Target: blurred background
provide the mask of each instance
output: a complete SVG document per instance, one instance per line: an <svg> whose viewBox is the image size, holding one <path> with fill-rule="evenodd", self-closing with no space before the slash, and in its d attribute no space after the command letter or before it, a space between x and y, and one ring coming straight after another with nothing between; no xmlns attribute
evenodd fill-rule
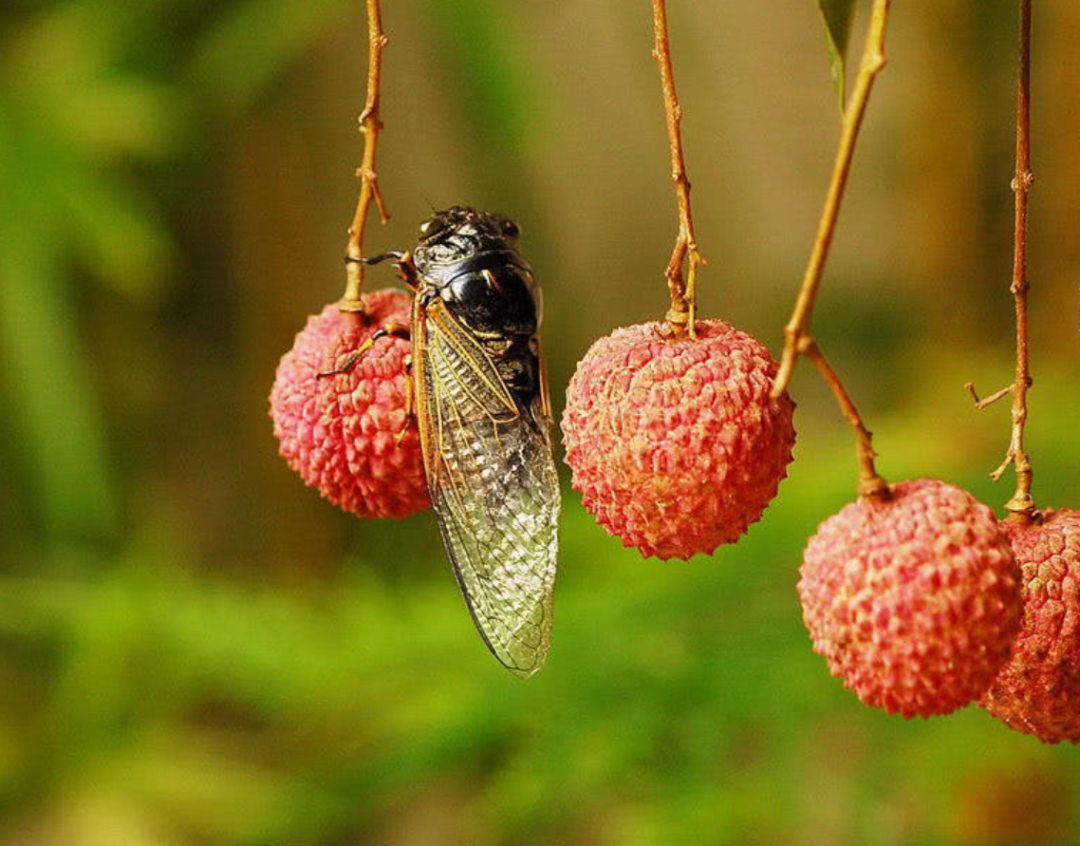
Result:
<svg viewBox="0 0 1080 846"><path fill-rule="evenodd" d="M321 501L277 457L266 400L277 362L307 317L343 290L342 250L356 195L367 44L363 4L355 0L5 0L0 17L0 846L351 846L355 844L1075 844L1080 836L1080 762L1074 749L1046 747L971 708L949 718L908 722L860 706L811 651L794 588L803 544L819 523L855 496L852 438L814 371L801 363L791 390L799 405L797 458L765 518L737 545L686 563L645 561L597 528L567 486L553 654L545 671L525 684L500 670L472 630L427 512L401 522L361 522ZM409 245L430 208L466 202L514 216L546 294L545 341L556 402L589 343L617 326L661 317L676 214L646 0L395 0L383 10L388 35L379 172L393 220L368 228L368 252ZM1010 0L908 0L893 4L888 67L876 87L815 321L815 333L864 411L889 478L943 477L1000 509L1013 484L988 482L1008 443L1008 409L973 410L964 381L991 392L1012 379L1011 236L1016 4ZM699 242L710 262L701 275L701 310L758 335L777 354L827 183L840 120L814 1L671 2L670 21ZM1033 368L1029 438L1040 505L1078 507L1080 212L1080 4L1047 0L1036 9L1031 261ZM381 268L368 285L394 284ZM860 49L864 8L851 44Z"/></svg>

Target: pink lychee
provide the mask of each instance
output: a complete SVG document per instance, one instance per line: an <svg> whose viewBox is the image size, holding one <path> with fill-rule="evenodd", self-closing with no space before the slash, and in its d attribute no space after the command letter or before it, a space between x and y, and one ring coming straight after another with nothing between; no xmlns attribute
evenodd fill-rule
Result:
<svg viewBox="0 0 1080 846"><path fill-rule="evenodd" d="M281 454L306 483L339 507L362 517L403 517L429 506L417 425L406 413L406 358L411 350L408 339L383 335L354 362L355 353L374 333L388 323L408 325L411 299L405 292L387 289L364 295L365 315L341 311L335 302L309 318L290 351L282 357L270 396L270 411ZM345 371L322 376L341 367Z"/></svg>
<svg viewBox="0 0 1080 846"><path fill-rule="evenodd" d="M1020 632L1013 644L1011 656L979 704L990 713L1018 731L1035 735L1047 743L1080 742L1080 511L1064 509L1044 513L1042 522L1026 526L1007 521L1003 522L1022 574L1023 620Z"/></svg>
<svg viewBox="0 0 1080 846"><path fill-rule="evenodd" d="M951 713L984 693L1008 657L1010 645L1019 628L1021 615L1020 578L1007 538L990 509L963 490L937 480L923 479L890 486L887 500L861 498L824 522L805 550L798 590L814 650L825 657L831 671L866 704L908 717Z"/></svg>
<svg viewBox="0 0 1080 846"><path fill-rule="evenodd" d="M562 426L573 487L582 493L584 505L607 531L647 556L688 558L697 553L711 554L718 545L737 541L760 516L775 495L791 459L795 433L792 420L794 405L786 393L776 400L769 397L776 366L763 343L719 320L698 321L696 339L671 336L666 324L652 323L622 328L596 342L581 361L569 385Z"/></svg>

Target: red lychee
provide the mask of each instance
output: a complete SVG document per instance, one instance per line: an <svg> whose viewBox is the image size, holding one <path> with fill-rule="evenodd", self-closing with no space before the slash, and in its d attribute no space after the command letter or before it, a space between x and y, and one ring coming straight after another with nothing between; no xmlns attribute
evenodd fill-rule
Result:
<svg viewBox="0 0 1080 846"><path fill-rule="evenodd" d="M776 365L763 344L721 320L698 321L696 339L669 337L666 324L652 323L619 329L595 343L580 363L570 383L562 426L573 487L582 493L584 505L608 532L621 538L623 545L663 559L712 553L719 544L734 542L759 518L776 493L792 455L795 433L792 421L794 405L786 394L775 400L769 396Z"/></svg>
<svg viewBox="0 0 1080 846"><path fill-rule="evenodd" d="M270 396L270 411L281 454L308 485L317 488L327 500L361 517L403 517L430 506L416 420L407 418L405 360L411 349L408 339L384 335L340 374L321 375L350 364L361 345L388 322L408 325L411 299L405 292L388 289L364 295L366 315L340 311L336 303L328 304L319 315L311 316L289 352L282 357Z"/></svg>
<svg viewBox="0 0 1080 846"><path fill-rule="evenodd" d="M1023 526L1007 521L1003 523L1022 573L1023 621L1020 633L1014 642L1010 658L978 704L1017 731L1036 735L1046 743L1080 742L1080 511L1063 509L1044 513L1042 524Z"/></svg>
<svg viewBox="0 0 1080 846"><path fill-rule="evenodd" d="M887 500L860 498L823 523L806 548L798 587L804 618L816 651L825 657L831 671L866 704L908 717L951 713L984 693L1008 657L1010 645L1019 628L1021 615L1020 576L1005 534L990 509L963 490L937 480L923 479L890 486Z"/></svg>

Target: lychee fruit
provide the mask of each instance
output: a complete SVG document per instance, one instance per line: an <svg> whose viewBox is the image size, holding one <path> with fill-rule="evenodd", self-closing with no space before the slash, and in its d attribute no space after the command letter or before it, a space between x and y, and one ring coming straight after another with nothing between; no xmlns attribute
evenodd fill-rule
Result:
<svg viewBox="0 0 1080 846"><path fill-rule="evenodd" d="M1006 521L1002 524L1008 536L1022 574L1023 622L1020 632L1013 644L1011 656L978 704L1017 731L1035 735L1047 743L1080 742L1080 511L1064 509L1044 513L1043 522L1025 526Z"/></svg>
<svg viewBox="0 0 1080 846"><path fill-rule="evenodd" d="M698 321L696 339L672 336L667 324L651 323L619 329L593 344L569 384L562 427L574 489L582 493L584 505L608 532L619 537L625 547L635 547L645 556L688 558L697 553L711 554L720 544L735 542L758 520L775 494L791 460L795 434L792 420L794 405L786 393L776 400L769 397L776 366L763 343L719 320Z"/></svg>
<svg viewBox="0 0 1080 846"><path fill-rule="evenodd" d="M992 511L966 491L937 480L923 479L891 485L883 498L862 497L822 523L805 550L798 590L814 650L825 657L830 670L865 703L907 717L947 714L975 700L986 691L1007 659L1021 620L1020 575L1007 539Z"/></svg>
<svg viewBox="0 0 1080 846"><path fill-rule="evenodd" d="M403 517L430 506L416 421L406 414L406 358L412 348L408 339L384 334L357 358L361 345L388 322L408 325L411 299L405 292L388 289L364 295L365 314L342 312L334 302L309 319L289 352L282 356L270 396L270 411L281 454L307 485L318 489L324 498L360 517Z"/></svg>

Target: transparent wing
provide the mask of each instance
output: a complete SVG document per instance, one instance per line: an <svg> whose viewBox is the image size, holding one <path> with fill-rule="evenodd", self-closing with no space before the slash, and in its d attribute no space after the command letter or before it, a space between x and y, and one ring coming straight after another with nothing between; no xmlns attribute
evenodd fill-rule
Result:
<svg viewBox="0 0 1080 846"><path fill-rule="evenodd" d="M502 381L491 359L439 303L435 303L419 323L419 345L417 407L434 510L460 588L479 633L493 654L509 670L527 677L542 667L549 651L557 549L557 524L560 505L559 485L551 447L551 420L539 395L531 408L521 408Z"/></svg>

